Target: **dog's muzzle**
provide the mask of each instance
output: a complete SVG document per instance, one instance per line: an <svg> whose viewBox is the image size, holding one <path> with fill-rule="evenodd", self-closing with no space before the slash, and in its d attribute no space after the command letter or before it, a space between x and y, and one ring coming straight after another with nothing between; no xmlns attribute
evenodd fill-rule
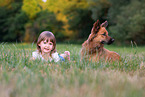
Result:
<svg viewBox="0 0 145 97"><path fill-rule="evenodd" d="M107 44L109 45L113 43L115 40L116 39L111 38L108 42Z"/></svg>

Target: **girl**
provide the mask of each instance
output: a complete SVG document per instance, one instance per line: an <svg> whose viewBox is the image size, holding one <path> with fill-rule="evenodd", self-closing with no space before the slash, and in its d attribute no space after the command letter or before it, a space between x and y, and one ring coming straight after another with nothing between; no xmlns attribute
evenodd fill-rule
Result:
<svg viewBox="0 0 145 97"><path fill-rule="evenodd" d="M70 53L69 51L65 51L64 54L59 55L56 50L56 41L55 37L52 32L46 31L45 31L41 33L38 38L37 43L37 51L33 52L32 51L32 55L33 59L39 59L47 61L48 61L52 62L50 61L54 60L54 62L63 61L65 61L65 59L70 60Z"/></svg>

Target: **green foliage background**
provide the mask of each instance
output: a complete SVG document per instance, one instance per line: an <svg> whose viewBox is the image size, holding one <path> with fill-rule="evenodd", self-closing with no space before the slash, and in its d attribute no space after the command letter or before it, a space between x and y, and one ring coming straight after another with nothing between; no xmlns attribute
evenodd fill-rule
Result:
<svg viewBox="0 0 145 97"><path fill-rule="evenodd" d="M15 42L15 41L19 42L23 41L24 42L33 42L37 41L37 38L40 33L45 30L48 30L54 33L57 39L57 41L62 42L67 41L74 42L78 42L82 43L87 38L90 33L93 24L98 18L103 23L106 19L109 23L108 29L110 36L111 36L116 39L116 44L119 45L126 44L130 44L130 41L134 41L135 43L139 45L143 45L145 42L145 0L119 0L121 1L113 0L46 0L48 1L44 2L41 0L7 0L7 2L4 1L6 0L0 0L0 42L6 41L9 42Z"/></svg>

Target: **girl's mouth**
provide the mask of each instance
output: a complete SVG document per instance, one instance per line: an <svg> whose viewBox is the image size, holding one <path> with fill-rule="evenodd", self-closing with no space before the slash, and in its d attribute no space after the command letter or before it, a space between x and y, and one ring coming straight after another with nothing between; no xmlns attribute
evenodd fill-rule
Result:
<svg viewBox="0 0 145 97"><path fill-rule="evenodd" d="M45 48L45 50L49 50L49 48Z"/></svg>

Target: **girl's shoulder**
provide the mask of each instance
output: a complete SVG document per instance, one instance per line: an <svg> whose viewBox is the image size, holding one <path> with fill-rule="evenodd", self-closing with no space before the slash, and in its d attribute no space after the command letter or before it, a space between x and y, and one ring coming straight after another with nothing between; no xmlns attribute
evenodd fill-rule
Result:
<svg viewBox="0 0 145 97"><path fill-rule="evenodd" d="M32 51L32 55L40 55L40 54L37 50L33 52Z"/></svg>
<svg viewBox="0 0 145 97"><path fill-rule="evenodd" d="M51 54L52 58L59 58L59 54L56 52L55 52Z"/></svg>
<svg viewBox="0 0 145 97"><path fill-rule="evenodd" d="M36 51L32 52L32 58L33 56L36 60L38 57L38 59L42 58L42 56L39 51Z"/></svg>
<svg viewBox="0 0 145 97"><path fill-rule="evenodd" d="M59 54L56 52L55 52L51 54L52 57L55 62L58 62L60 59Z"/></svg>
<svg viewBox="0 0 145 97"><path fill-rule="evenodd" d="M55 62L61 61L65 61L65 59L56 52L54 53L52 53L52 57Z"/></svg>
<svg viewBox="0 0 145 97"><path fill-rule="evenodd" d="M58 55L58 52L54 52L53 54L52 52L52 56L54 56Z"/></svg>

